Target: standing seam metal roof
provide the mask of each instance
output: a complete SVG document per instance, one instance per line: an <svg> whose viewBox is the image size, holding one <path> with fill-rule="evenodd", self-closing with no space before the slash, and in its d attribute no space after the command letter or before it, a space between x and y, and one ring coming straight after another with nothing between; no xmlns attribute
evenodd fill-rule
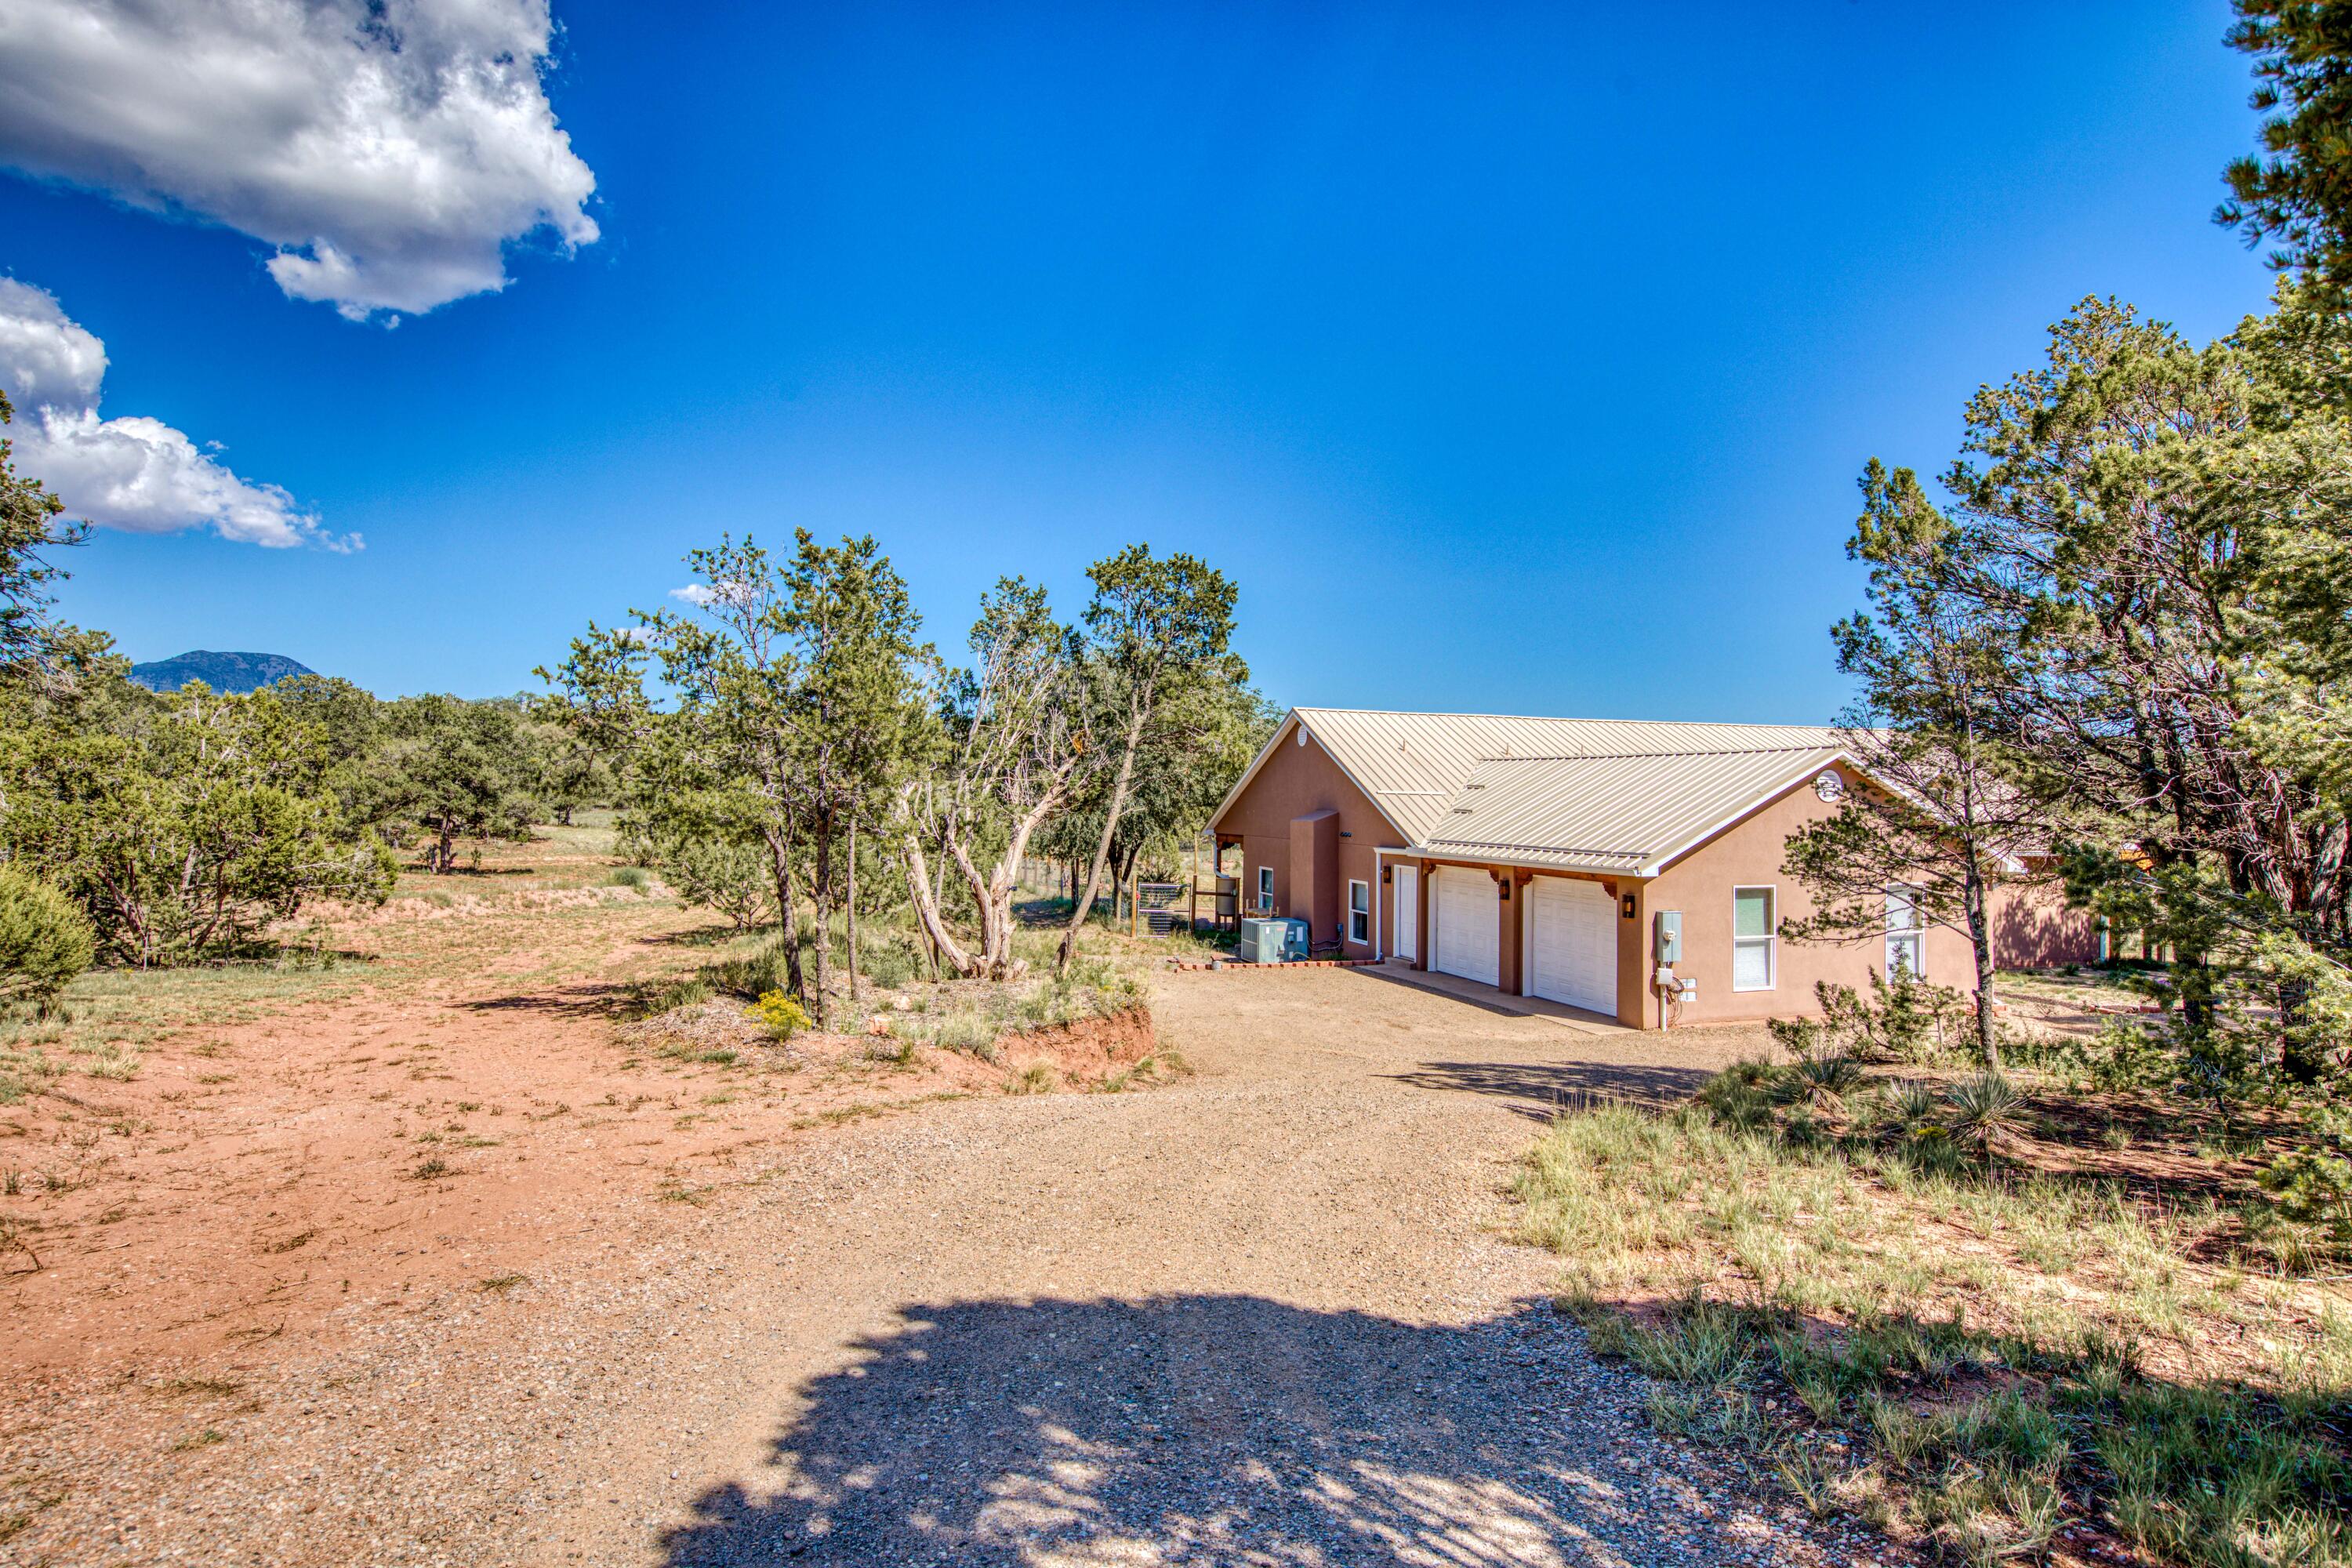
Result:
<svg viewBox="0 0 2352 1568"><path fill-rule="evenodd" d="M1437 853L1589 871L1646 872L1792 782L1809 776L1837 754L1837 748L1816 745L1717 752L1517 759L1480 763L1448 805L1446 815L1420 847Z"/></svg>
<svg viewBox="0 0 2352 1568"><path fill-rule="evenodd" d="M1650 767L1570 771L1539 784L1533 773L1511 781L1516 805L1509 818L1490 811L1491 821L1512 823L1509 831L1562 854L1581 847L1618 857L1631 852L1628 836L1656 837L1667 823L1685 821L1724 795L1723 780L1781 767L1795 772L1799 754L1831 753L1838 748L1835 731L1823 727L1421 713L1301 708L1296 717L1398 827L1417 844L1441 834L1454 844L1466 823L1454 810L1483 763L1544 762L1557 763L1648 761ZM1744 770L1722 759L1775 757ZM1493 830L1481 818L1480 839Z"/></svg>

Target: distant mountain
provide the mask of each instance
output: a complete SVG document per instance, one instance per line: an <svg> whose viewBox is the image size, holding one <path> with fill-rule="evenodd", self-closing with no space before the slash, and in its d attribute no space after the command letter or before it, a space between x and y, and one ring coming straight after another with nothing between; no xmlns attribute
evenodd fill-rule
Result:
<svg viewBox="0 0 2352 1568"><path fill-rule="evenodd" d="M191 680L201 680L215 691L249 692L283 679L316 673L293 659L275 654L194 650L170 658L133 665L130 675L135 682L159 691L176 690Z"/></svg>

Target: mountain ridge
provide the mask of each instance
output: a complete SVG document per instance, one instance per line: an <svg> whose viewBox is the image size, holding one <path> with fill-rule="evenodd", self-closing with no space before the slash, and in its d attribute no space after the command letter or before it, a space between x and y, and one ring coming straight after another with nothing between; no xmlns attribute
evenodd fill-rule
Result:
<svg viewBox="0 0 2352 1568"><path fill-rule="evenodd" d="M160 660L133 664L130 679L156 691L173 691L192 680L200 680L215 691L247 693L283 679L316 673L307 667L286 656L266 653L204 650L196 649Z"/></svg>

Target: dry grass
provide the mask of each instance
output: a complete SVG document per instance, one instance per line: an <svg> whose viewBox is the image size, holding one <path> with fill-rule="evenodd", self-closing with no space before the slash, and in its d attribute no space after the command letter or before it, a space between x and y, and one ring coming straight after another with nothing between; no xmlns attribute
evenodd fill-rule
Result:
<svg viewBox="0 0 2352 1568"><path fill-rule="evenodd" d="M1652 1412L1661 1426L1748 1450L1811 1508L1853 1513L1970 1560L2038 1559L2105 1534L2160 1560L2229 1567L2341 1563L2352 1542L2344 1503L2352 1483L2344 1435L2352 1419L2352 1300L2336 1285L2262 1272L2216 1243L2238 1232L2223 1197L2154 1198L2119 1180L2025 1174L1796 1139L1769 1125L1742 1130L1692 1106L1663 1116L1610 1107L1563 1117L1532 1152L1518 1181L1523 1237L1561 1253L1570 1269L1567 1298L1601 1352L1627 1356L1660 1380Z"/></svg>

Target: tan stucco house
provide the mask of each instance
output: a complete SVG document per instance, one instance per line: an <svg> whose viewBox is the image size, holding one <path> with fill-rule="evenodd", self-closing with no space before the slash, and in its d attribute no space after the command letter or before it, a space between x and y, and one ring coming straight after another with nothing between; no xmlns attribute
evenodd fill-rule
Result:
<svg viewBox="0 0 2352 1568"><path fill-rule="evenodd" d="M1782 921L1807 912L1806 892L1781 871L1786 837L1862 783L1832 731L1823 728L1297 709L1290 712L1211 819L1222 870L1240 876L1243 910L1308 919L1316 942L1353 958L1385 959L1593 1012L1641 1028L1682 1026L1811 1014L1816 980L1864 986L1869 972L1906 962L1933 982L1972 990L1973 962L1961 936L1913 920L1899 889L1891 890L1885 939L1850 945L1796 944L1779 935ZM2091 922L2040 900L1995 914L2004 965L2094 961L2098 942ZM1679 927L1680 956L1660 974L1661 913Z"/></svg>

